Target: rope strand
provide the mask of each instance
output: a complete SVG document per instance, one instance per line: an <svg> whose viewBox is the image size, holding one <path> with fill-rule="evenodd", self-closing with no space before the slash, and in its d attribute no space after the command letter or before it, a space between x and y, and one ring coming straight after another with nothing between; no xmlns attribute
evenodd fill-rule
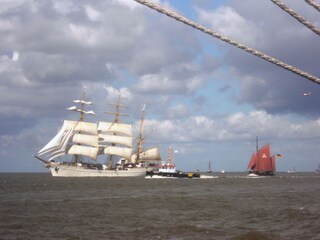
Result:
<svg viewBox="0 0 320 240"><path fill-rule="evenodd" d="M274 58L264 54L263 53L248 47L224 36L207 28L200 25L174 12L157 5L146 0L133 0L148 7L159 12L177 20L183 23L201 31L221 40L237 47L245 51L261 58L283 68L288 70L313 82L320 84L320 78L319 78L308 73L300 70L292 66L282 62Z"/></svg>
<svg viewBox="0 0 320 240"><path fill-rule="evenodd" d="M278 0L271 0L271 1L282 9L293 17L298 21L314 32L320 36L320 29L319 29L314 26L304 18L297 13L293 10L291 9L282 2Z"/></svg>
<svg viewBox="0 0 320 240"><path fill-rule="evenodd" d="M312 6L319 11L320 11L320 4L317 3L312 0L305 0L305 2L306 2L310 5Z"/></svg>

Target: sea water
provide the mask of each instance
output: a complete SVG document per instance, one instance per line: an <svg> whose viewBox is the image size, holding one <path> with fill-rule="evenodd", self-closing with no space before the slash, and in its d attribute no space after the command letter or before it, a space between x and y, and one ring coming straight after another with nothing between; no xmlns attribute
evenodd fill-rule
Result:
<svg viewBox="0 0 320 240"><path fill-rule="evenodd" d="M255 239L304 239L320 239L320 174L312 173L297 173L293 174L279 173L275 177L255 178L247 178L245 173L231 173L224 175L213 173L214 178L186 179L160 179L128 178L55 178L47 174L9 174L1 173L0 178L0 239L199 239Z"/></svg>

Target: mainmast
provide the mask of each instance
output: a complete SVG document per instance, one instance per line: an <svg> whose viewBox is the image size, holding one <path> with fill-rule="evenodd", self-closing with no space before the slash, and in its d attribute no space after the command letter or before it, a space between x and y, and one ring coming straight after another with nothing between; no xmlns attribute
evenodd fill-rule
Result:
<svg viewBox="0 0 320 240"><path fill-rule="evenodd" d="M142 136L142 133L144 120L145 104L144 104L142 108L142 115L140 124L139 135L137 141L137 154L136 163L140 161L140 155L142 152L142 147L144 140Z"/></svg>
<svg viewBox="0 0 320 240"><path fill-rule="evenodd" d="M121 97L119 93L116 103L108 103L108 105L112 105L115 106L115 112L105 112L105 113L114 115L114 119L112 125L109 127L111 128L113 124L118 123L119 123L119 116L130 116L127 114L120 113L120 107L124 107L126 105L121 104L120 101ZM114 156L110 155L109 156L109 160L107 164L108 165L108 169L111 169L112 167L112 162L113 164L112 157ZM112 142L111 146L115 146L114 142L113 144ZM113 133L113 135L118 135L115 133Z"/></svg>

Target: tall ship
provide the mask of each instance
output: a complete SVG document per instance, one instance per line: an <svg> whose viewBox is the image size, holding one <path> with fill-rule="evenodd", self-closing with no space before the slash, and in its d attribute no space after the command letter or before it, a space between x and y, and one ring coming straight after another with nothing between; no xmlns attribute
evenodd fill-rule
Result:
<svg viewBox="0 0 320 240"><path fill-rule="evenodd" d="M279 154L270 156L270 144L267 144L260 148L259 149L258 142L258 137L256 137L256 151L252 154L251 159L249 163L247 168L249 171L249 175L250 177L263 176L272 176L275 174L276 168L275 162L276 156L280 157L281 155Z"/></svg>
<svg viewBox="0 0 320 240"><path fill-rule="evenodd" d="M93 103L85 100L85 90L81 100L74 100L74 103L79 104L81 107L72 106L66 110L80 113L80 117L78 121L64 120L61 129L54 138L46 145L34 157L43 162L45 167L49 169L53 177L132 177L145 176L146 172L152 164L161 160L158 146L147 149L143 149L143 145L146 137L143 136L144 115L145 109L143 106L139 133L136 144L136 149L133 148L133 142L132 125L124 123L119 123L119 116L127 116L129 115L120 113L120 107L124 106L120 102L120 94L116 103L110 104L115 106L115 112L105 112L114 115L113 121L108 122L102 121L94 123L85 121L84 117L87 115L95 115L94 111L85 111L85 107ZM103 163L98 162L98 158L102 159Z"/></svg>

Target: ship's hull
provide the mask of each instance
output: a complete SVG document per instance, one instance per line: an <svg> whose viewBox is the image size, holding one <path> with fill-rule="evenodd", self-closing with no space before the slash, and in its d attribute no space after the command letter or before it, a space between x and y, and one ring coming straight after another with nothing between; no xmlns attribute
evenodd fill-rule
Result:
<svg viewBox="0 0 320 240"><path fill-rule="evenodd" d="M254 171L256 172L248 172L250 173L246 176L254 178L259 177L274 176L274 173L270 171L268 172L258 172Z"/></svg>
<svg viewBox="0 0 320 240"><path fill-rule="evenodd" d="M146 168L134 168L126 170L111 170L93 169L89 169L77 166L69 165L52 165L46 167L49 168L51 173L53 177L140 177L145 176L146 172Z"/></svg>
<svg viewBox="0 0 320 240"><path fill-rule="evenodd" d="M147 171L145 175L146 175L146 178L200 178L200 174L198 173L186 173L177 171L171 172L161 172L151 171Z"/></svg>

